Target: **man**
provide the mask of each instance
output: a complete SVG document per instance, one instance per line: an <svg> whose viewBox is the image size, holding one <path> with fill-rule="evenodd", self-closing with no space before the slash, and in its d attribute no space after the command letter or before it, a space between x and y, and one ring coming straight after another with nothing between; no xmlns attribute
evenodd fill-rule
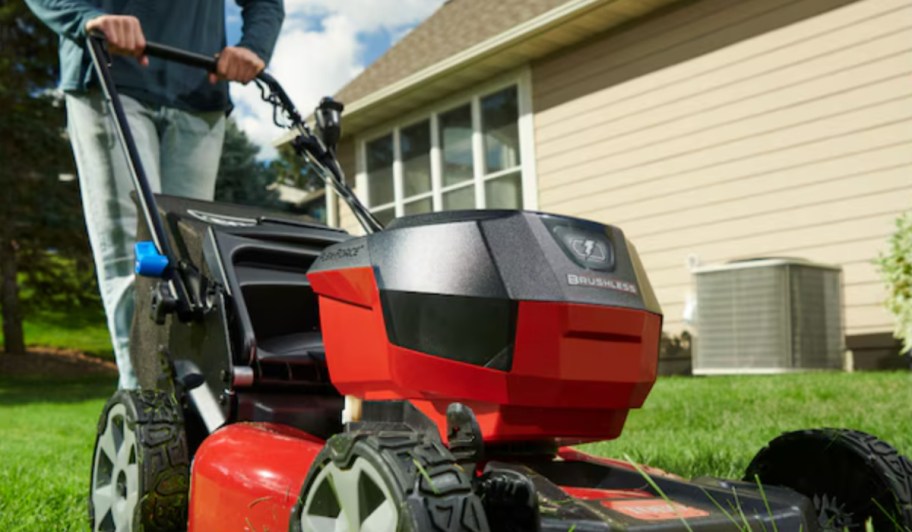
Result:
<svg viewBox="0 0 912 532"><path fill-rule="evenodd" d="M124 108L153 191L199 199L212 199L224 134L226 112L230 109L227 81L249 82L265 67L274 47L284 15L282 0L236 0L242 9L243 35L237 46L226 46L224 0L25 0L38 17L60 36L61 88L66 94L68 130L76 161L87 227L98 275L99 284L120 375L120 388L138 388L137 378L130 359L128 343L133 310L133 249L138 211L130 197L132 181L86 50L85 37L91 31L103 32L114 54L112 75L123 100ZM144 56L146 39L207 55L219 55L217 72L209 75L198 69Z"/></svg>

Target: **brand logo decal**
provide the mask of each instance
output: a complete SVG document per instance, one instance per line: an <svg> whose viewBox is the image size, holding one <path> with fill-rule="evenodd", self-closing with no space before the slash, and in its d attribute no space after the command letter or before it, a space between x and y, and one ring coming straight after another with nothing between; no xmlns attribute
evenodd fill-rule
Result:
<svg viewBox="0 0 912 532"><path fill-rule="evenodd" d="M192 209L188 209L186 213L204 222L221 226L236 227L248 227L257 225L256 219L224 215L206 212Z"/></svg>
<svg viewBox="0 0 912 532"><path fill-rule="evenodd" d="M354 246L334 249L324 252L320 257L320 262L326 262L357 257L364 248L364 243Z"/></svg>
<svg viewBox="0 0 912 532"><path fill-rule="evenodd" d="M681 519L689 519L705 517L711 515L707 511L697 508L691 507L675 502L667 502L661 499L642 500L602 501L602 505L608 508L639 520L652 521L659 521Z"/></svg>
<svg viewBox="0 0 912 532"><path fill-rule="evenodd" d="M564 225L560 225L552 229L554 235L568 258L581 267L588 270L609 271L614 270L615 260L615 254L610 240L607 235L593 230L580 228Z"/></svg>
<svg viewBox="0 0 912 532"><path fill-rule="evenodd" d="M573 274L567 274L568 285L575 286L601 288L614 290L634 294L638 294L638 290L636 285L632 283L601 276Z"/></svg>
<svg viewBox="0 0 912 532"><path fill-rule="evenodd" d="M577 237L572 237L568 239L568 244L572 252L580 259L587 262L596 262L603 263L608 261L608 250L606 244L592 239Z"/></svg>

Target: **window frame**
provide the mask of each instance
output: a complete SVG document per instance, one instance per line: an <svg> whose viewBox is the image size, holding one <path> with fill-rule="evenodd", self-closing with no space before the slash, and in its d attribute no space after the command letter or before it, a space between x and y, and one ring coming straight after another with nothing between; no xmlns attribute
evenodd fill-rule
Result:
<svg viewBox="0 0 912 532"><path fill-rule="evenodd" d="M535 210L539 207L535 169L534 136L530 68L524 67L464 91L395 120L369 130L355 137L356 155L356 167L355 194L372 211L394 208L394 217L403 217L406 204L432 198L432 208L434 212L443 211L443 193L471 186L474 187L475 209L485 208L486 202L485 184L489 181L511 174L519 170L522 189L523 210ZM520 165L485 174L485 155L481 111L481 99L511 86L516 86L517 92L519 150ZM443 165L438 116L466 104L470 105L472 120L472 139L473 177L467 181L443 187ZM430 131L430 157L431 191L404 198L403 167L400 139L401 131L428 120ZM374 206L370 204L367 170L367 144L391 134L393 138L394 159L393 166L393 202Z"/></svg>

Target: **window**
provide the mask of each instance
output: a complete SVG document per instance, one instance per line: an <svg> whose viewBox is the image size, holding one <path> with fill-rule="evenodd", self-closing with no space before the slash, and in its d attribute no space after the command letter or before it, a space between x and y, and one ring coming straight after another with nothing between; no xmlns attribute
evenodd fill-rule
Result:
<svg viewBox="0 0 912 532"><path fill-rule="evenodd" d="M399 133L399 141L402 164L403 200L405 214L411 214L432 211L432 184L430 151L431 147L431 139L430 122L426 120L402 129Z"/></svg>
<svg viewBox="0 0 912 532"><path fill-rule="evenodd" d="M502 84L480 92L469 99L456 100L434 111L407 121L361 143L359 186L371 211L384 224L399 216L442 210L485 208L500 208L511 209L534 208L534 187L531 183L533 172L523 159L532 159L532 153L523 153L522 146L530 144L531 115L523 102L523 92L527 86L525 82L514 78L509 84Z"/></svg>

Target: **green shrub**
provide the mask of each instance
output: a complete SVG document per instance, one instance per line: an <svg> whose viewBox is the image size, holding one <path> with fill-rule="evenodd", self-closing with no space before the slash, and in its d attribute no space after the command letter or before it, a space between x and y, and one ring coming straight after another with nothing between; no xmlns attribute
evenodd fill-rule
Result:
<svg viewBox="0 0 912 532"><path fill-rule="evenodd" d="M885 305L894 316L896 322L894 335L903 342L903 352L912 351L912 212L908 212L898 218L896 222L897 230L890 238L888 252L880 254L876 261L881 273L881 277L887 286L888 296Z"/></svg>
<svg viewBox="0 0 912 532"><path fill-rule="evenodd" d="M660 347L659 359L682 358L692 358L692 337L689 331L685 330L679 335L669 335L663 331L661 335Z"/></svg>
<svg viewBox="0 0 912 532"><path fill-rule="evenodd" d="M30 252L27 258L27 268L19 274L19 282L23 308L26 318L33 316L43 311L74 312L94 311L102 308L91 256L87 253L81 254L74 253L69 256L53 252L39 250Z"/></svg>

